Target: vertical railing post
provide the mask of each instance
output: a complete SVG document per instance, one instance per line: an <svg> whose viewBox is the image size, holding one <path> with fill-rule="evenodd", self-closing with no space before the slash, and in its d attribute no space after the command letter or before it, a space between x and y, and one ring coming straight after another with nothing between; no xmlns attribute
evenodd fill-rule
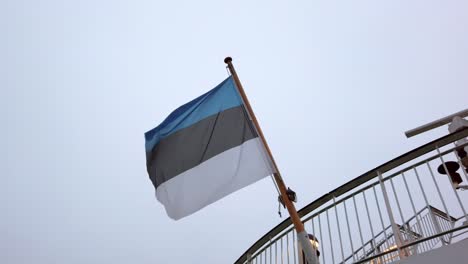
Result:
<svg viewBox="0 0 468 264"><path fill-rule="evenodd" d="M420 179L419 174L416 168L417 167L413 167L417 180L422 192L424 200L425 200L426 206L429 212L429 214L431 218L432 223L435 228L437 233L441 233L441 229L439 224L433 213L433 212L430 206L426 195ZM439 237L440 240L442 244L443 245L447 244L446 243L442 237ZM430 233L429 233L428 235L434 235Z"/></svg>
<svg viewBox="0 0 468 264"><path fill-rule="evenodd" d="M346 262L345 261L343 246L342 241L341 230L339 220L338 214L336 201L335 200L335 196L333 196L333 201L335 213L337 223L339 239L340 243L340 247L342 259L342 263Z"/></svg>
<svg viewBox="0 0 468 264"><path fill-rule="evenodd" d="M319 230L320 240L319 240L322 245L324 244L323 236L322 236L321 219L320 215L319 213L318 218ZM325 253L323 249L321 254L322 256L323 264L326 264L325 259ZM321 248L324 249L324 247Z"/></svg>
<svg viewBox="0 0 468 264"><path fill-rule="evenodd" d="M295 238L296 231L294 230L292 230L292 234L293 236L292 240L293 246L294 264L296 264L297 263L296 258L296 249L297 251L296 242L296 236ZM299 253L298 255L300 255Z"/></svg>
<svg viewBox="0 0 468 264"><path fill-rule="evenodd" d="M412 241L412 231L409 225L406 225L408 227L405 227L405 222L406 223L400 204L393 181L393 177L389 179L392 191L394 195L398 210L401 218L402 224L402 229L404 230L405 240L401 241L404 243L402 244L406 244L408 234L410 234L410 241ZM405 248L404 251L406 255L409 255L410 251L410 248ZM407 228L408 230L405 229ZM409 233L408 231L409 229Z"/></svg>
<svg viewBox="0 0 468 264"><path fill-rule="evenodd" d="M252 259L251 258L252 254L248 253L247 256L247 264L252 264Z"/></svg>
<svg viewBox="0 0 468 264"><path fill-rule="evenodd" d="M388 238L387 236L385 224L384 224L381 210L379 200L377 196L376 189L375 191L375 186L376 185L372 186L373 191L376 202L377 207L380 220L384 236L384 240L383 244L388 246ZM383 260L385 257L380 258Z"/></svg>
<svg viewBox="0 0 468 264"><path fill-rule="evenodd" d="M425 161L426 165L427 166L434 184L438 193L440 199L444 208L446 215L449 216L449 212L444 199L441 192L438 184L434 176L434 174L430 165L428 162L429 161Z"/></svg>
<svg viewBox="0 0 468 264"><path fill-rule="evenodd" d="M278 262L277 246L277 239L274 243L275 247L275 264L279 263Z"/></svg>
<svg viewBox="0 0 468 264"><path fill-rule="evenodd" d="M396 244L399 253L400 259L404 259L405 255L401 249L402 245L401 234L398 227L397 227L390 204L388 196L385 185L383 181L383 179L382 175L378 170L377 172L382 191L387 211L392 228L395 239Z"/></svg>
<svg viewBox="0 0 468 264"><path fill-rule="evenodd" d="M315 231L315 227L313 218L311 218L312 232L313 234L317 239L317 235ZM314 256L315 256L317 260L319 260L319 256L317 254L317 250L318 250L320 249L316 249L315 251L314 249ZM321 240L320 243L322 243Z"/></svg>
<svg viewBox="0 0 468 264"><path fill-rule="evenodd" d="M351 249L351 253L354 261L356 260L355 257L354 251L353 240L351 234L351 232L349 222L347 210L346 204L346 200L344 200L343 205L344 203L345 215L347 226L348 234L350 242Z"/></svg>
<svg viewBox="0 0 468 264"><path fill-rule="evenodd" d="M283 251L284 253L283 246L283 235L280 239L280 243L281 253L280 252L281 260L281 264L283 264L284 260Z"/></svg>
<svg viewBox="0 0 468 264"><path fill-rule="evenodd" d="M272 249L273 249L271 237L270 238L270 244L269 242L270 246L269 247L270 251L269 249L270 253L270 259L269 257L270 261L270 264L272 264L273 263L272 258L273 254L272 253Z"/></svg>
<svg viewBox="0 0 468 264"><path fill-rule="evenodd" d="M335 263L334 255L333 240L331 234L330 223L328 210L326 210L326 214L328 230L330 243L331 254L332 258L332 263Z"/></svg>
<svg viewBox="0 0 468 264"><path fill-rule="evenodd" d="M353 195L352 198L355 211L355 213L357 221L358 229L361 242L361 247L363 251L364 254L365 252L365 247L363 237L360 221L359 215L357 209L355 198L355 195Z"/></svg>
<svg viewBox="0 0 468 264"><path fill-rule="evenodd" d="M450 177L446 177L448 178L453 191L459 203L460 207L461 208L465 218L468 222L468 216L459 196L457 191L456 190ZM438 146L436 146L436 149L438 153L438 155L442 163L444 169L447 173L448 175L449 170L448 170L444 160L441 154L440 150Z"/></svg>
<svg viewBox="0 0 468 264"><path fill-rule="evenodd" d="M387 238L387 232L384 230L387 230L383 221L382 212L381 208L380 210L380 205L379 198L377 196L377 192L375 190L375 185L371 187L374 192L375 202L377 205L377 211L379 212L380 224L382 225L382 229L384 234L385 240L384 240L388 247Z"/></svg>
<svg viewBox="0 0 468 264"><path fill-rule="evenodd" d="M376 244L377 246L375 239L375 235L374 230L370 216L369 209L366 196L365 193L365 191L362 192L365 204L366 211L368 220L370 227L372 238L372 246L371 248L375 250Z"/></svg>
<svg viewBox="0 0 468 264"><path fill-rule="evenodd" d="M406 174L402 173L402 178L408 195L410 199L411 206L415 217L416 222L420 235L423 236L423 234L421 226L419 220L419 216L417 212L416 213L416 208L410 191L406 180L405 175ZM416 255L418 252L419 244L417 244L413 247L415 247L415 250L413 251ZM412 238L412 235L411 236Z"/></svg>

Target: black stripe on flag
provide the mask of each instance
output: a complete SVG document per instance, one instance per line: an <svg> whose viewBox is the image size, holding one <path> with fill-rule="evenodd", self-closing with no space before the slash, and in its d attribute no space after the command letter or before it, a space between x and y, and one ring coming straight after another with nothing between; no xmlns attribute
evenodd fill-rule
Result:
<svg viewBox="0 0 468 264"><path fill-rule="evenodd" d="M225 151L238 146L244 142L258 136L253 127L252 123L248 118L243 105L237 107L231 108L208 117L188 127L178 131L163 139L155 146L151 152L147 152L147 164L148 172L155 188L174 177Z"/></svg>

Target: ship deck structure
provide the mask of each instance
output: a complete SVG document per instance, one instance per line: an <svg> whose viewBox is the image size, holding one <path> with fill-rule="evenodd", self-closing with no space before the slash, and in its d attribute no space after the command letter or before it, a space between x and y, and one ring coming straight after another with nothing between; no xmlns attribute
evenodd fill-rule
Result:
<svg viewBox="0 0 468 264"><path fill-rule="evenodd" d="M366 263L373 264L396 263L414 264L423 263L430 264L443 262L453 264L466 263L468 259L468 193L467 189L468 177L468 158L465 153L468 148L468 122L462 118L468 116L468 109L407 132L407 137L447 124L451 133L399 156L377 167L342 185L305 206L298 212L309 236L320 264L328 264ZM303 253L297 241L297 235L289 218L279 224L259 239L239 257L235 264L280 263L290 263L305 264Z"/></svg>

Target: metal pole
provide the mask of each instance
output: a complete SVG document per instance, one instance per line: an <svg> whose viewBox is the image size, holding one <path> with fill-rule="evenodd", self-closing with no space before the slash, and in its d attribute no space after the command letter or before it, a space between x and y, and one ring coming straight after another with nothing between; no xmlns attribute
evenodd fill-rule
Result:
<svg viewBox="0 0 468 264"><path fill-rule="evenodd" d="M322 235L321 220L320 213L318 216L319 231L320 237L320 243L324 244L323 236ZM321 254L322 256L323 264L326 264L325 259L325 253L324 251L326 250L322 250L322 254ZM324 249L324 247L321 248Z"/></svg>
<svg viewBox="0 0 468 264"><path fill-rule="evenodd" d="M385 185L383 181L383 179L382 175L378 170L377 172L382 191L389 218L392 228L395 239L399 254L400 258L400 259L404 259L405 257L402 250L401 249L402 243L399 229L397 228L391 208L388 196Z"/></svg>
<svg viewBox="0 0 468 264"><path fill-rule="evenodd" d="M423 218L423 225L428 235L427 237L429 237L436 234L440 234L439 233L438 231L433 231L434 226L431 219L431 223L427 218ZM428 250L431 250L434 243L436 243L434 238L430 240L428 240L427 246ZM440 242L445 240L439 238ZM445 244L442 242L442 246L443 245Z"/></svg>
<svg viewBox="0 0 468 264"><path fill-rule="evenodd" d="M351 248L351 252L353 259L354 262L355 260L355 256L354 251L353 240L351 234L349 222L347 210L346 204L346 200L342 203L344 203L345 215L347 226L348 234L350 242Z"/></svg>
<svg viewBox="0 0 468 264"><path fill-rule="evenodd" d="M401 208L397 193L395 187L394 188L393 178L390 178L391 187L394 195L397 206L401 219L402 223L402 227L405 232L403 235L412 234L411 228L408 224L407 227L409 230L410 231L404 229L406 229L405 224L406 222L402 211ZM409 249L410 248L406 248L402 250L404 250L406 255L408 255ZM406 240L401 241L405 244L406 242ZM410 237L410 243L412 240L411 235Z"/></svg>
<svg viewBox="0 0 468 264"><path fill-rule="evenodd" d="M311 217L312 232L315 237L317 237L315 230L314 221L313 217L312 219ZM317 255L317 250L314 250L314 256L318 259L319 257ZM321 241L320 243L322 243Z"/></svg>
<svg viewBox="0 0 468 264"><path fill-rule="evenodd" d="M380 206L379 202L375 188L375 185L372 186L372 187L376 203L380 220L384 236L384 240L383 245L386 245L384 246L388 247L388 238L386 232L386 228L384 223ZM382 257L385 258L385 256ZM380 252L380 249L379 250Z"/></svg>
<svg viewBox="0 0 468 264"><path fill-rule="evenodd" d="M283 250L284 252L283 247L283 240L284 236L283 236L280 238L281 242L281 264L283 264Z"/></svg>
<svg viewBox="0 0 468 264"><path fill-rule="evenodd" d="M431 218L432 223L437 231L437 233L441 233L441 229L437 220L436 220L428 201L427 197L424 190L418 173L416 168L414 167L413 169L415 173L417 180L422 192L424 200L425 200L426 206L429 212L429 214ZM441 241L442 245L445 245L446 244L442 237L439 237L440 241Z"/></svg>
<svg viewBox="0 0 468 264"><path fill-rule="evenodd" d="M402 223L402 225L406 222L403 215L399 201L398 196L395 189L393 182L393 178L389 178L391 179L389 180L391 185L391 188L395 198L398 210L399 211Z"/></svg>
<svg viewBox="0 0 468 264"><path fill-rule="evenodd" d="M296 230L292 230L293 238L292 237L293 248L294 260L294 264L296 264L296 252L297 248L296 244L295 231ZM300 255L299 253L298 255Z"/></svg>
<svg viewBox="0 0 468 264"><path fill-rule="evenodd" d="M402 177L404 182L405 187L410 199L410 201L414 215L416 220L420 235L423 236L422 230L421 227L416 210L412 196L410 191L409 190L408 185L406 180L405 175L406 174L402 173ZM416 244L415 247L416 248L415 252L418 253L418 245L420 244Z"/></svg>
<svg viewBox="0 0 468 264"><path fill-rule="evenodd" d="M343 246L342 241L340 225L339 220L337 208L337 205L335 201L335 197L333 197L333 201L335 213L337 223L339 239L340 243L340 247L342 259L342 263L346 262L345 261Z"/></svg>
<svg viewBox="0 0 468 264"><path fill-rule="evenodd" d="M270 246L269 247L270 251L269 249L270 253L270 264L272 264L273 263L272 258L272 251L273 247L271 241L271 237L270 239Z"/></svg>
<svg viewBox="0 0 468 264"><path fill-rule="evenodd" d="M330 223L328 210L326 210L326 214L328 230L330 243L332 259L332 263L335 263L334 255L333 242L331 234Z"/></svg>
<svg viewBox="0 0 468 264"><path fill-rule="evenodd" d="M375 248L377 244L376 244L374 231L372 223L370 216L369 211L367 200L365 193L365 191L362 192L365 204L366 211L370 227L372 238L373 243L373 247L371 248Z"/></svg>
<svg viewBox="0 0 468 264"><path fill-rule="evenodd" d="M280 191L282 199L289 213L291 219L297 232L298 239L302 247L306 257L307 261L311 264L317 263L317 260L314 255L312 245L309 241L308 236L306 232L295 207L293 203L289 199L286 192L286 186L282 178L277 165L274 159L271 151L268 145L260 126L254 113L238 76L233 66L231 57L226 57L224 61L232 75L236 86L243 101L247 111L255 127L275 170L274 177Z"/></svg>
<svg viewBox="0 0 468 264"><path fill-rule="evenodd" d="M284 261L283 254L283 250L284 252L283 247L283 237L284 239L283 235L280 239L280 243L281 253L280 252L281 260L281 264L283 264L283 259Z"/></svg>
<svg viewBox="0 0 468 264"><path fill-rule="evenodd" d="M277 264L278 260L278 258L277 254L278 256L277 251L277 241L275 241L274 245L275 243L275 264Z"/></svg>
<svg viewBox="0 0 468 264"><path fill-rule="evenodd" d="M430 165L427 160L426 163L426 164L428 168L431 175L431 177L435 186L441 201L444 208L445 212L448 218L449 215L449 212L445 202L444 200L438 184L434 176L434 174ZM451 218L449 218L451 222Z"/></svg>
<svg viewBox="0 0 468 264"><path fill-rule="evenodd" d="M418 240L424 239L422 238L429 237L425 235L426 231L425 223L424 220L428 215L423 216L425 217L421 217L420 221L422 230L423 230L421 235L423 236ZM422 249L421 253L427 251L428 251L428 245L427 241L423 241L425 242L419 243L422 245Z"/></svg>
<svg viewBox="0 0 468 264"><path fill-rule="evenodd" d="M468 116L468 109L464 109L464 110L458 112L440 119L436 120L432 122L416 128L405 132L405 134L408 138L419 134L430 130L449 123L453 120L454 117L458 116L462 118Z"/></svg>
<svg viewBox="0 0 468 264"><path fill-rule="evenodd" d="M355 198L355 194L354 196L352 196L355 211L358 227L359 233L362 246L361 247L363 251L364 254L365 252L365 247L362 232L361 228L359 215L357 209Z"/></svg>

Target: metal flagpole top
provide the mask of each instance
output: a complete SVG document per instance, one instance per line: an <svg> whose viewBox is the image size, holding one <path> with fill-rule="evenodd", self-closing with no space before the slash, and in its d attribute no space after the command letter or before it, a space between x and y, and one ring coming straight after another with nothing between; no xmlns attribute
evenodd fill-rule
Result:
<svg viewBox="0 0 468 264"><path fill-rule="evenodd" d="M228 64L232 62L232 57L229 57L229 56L225 58L224 61L227 65Z"/></svg>

